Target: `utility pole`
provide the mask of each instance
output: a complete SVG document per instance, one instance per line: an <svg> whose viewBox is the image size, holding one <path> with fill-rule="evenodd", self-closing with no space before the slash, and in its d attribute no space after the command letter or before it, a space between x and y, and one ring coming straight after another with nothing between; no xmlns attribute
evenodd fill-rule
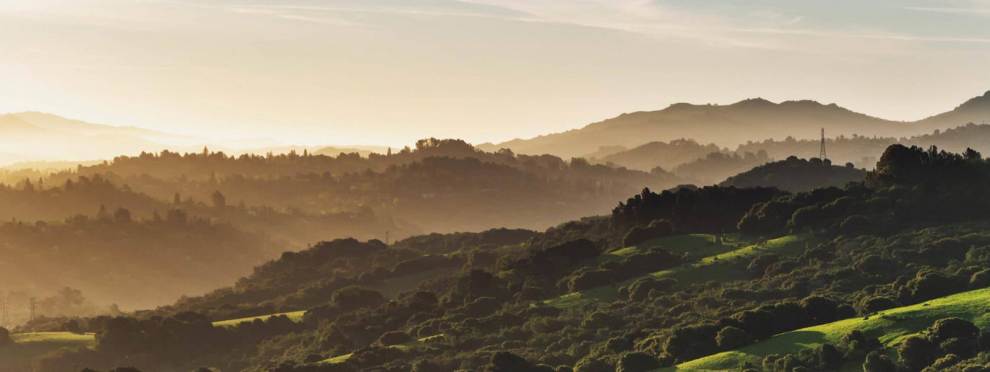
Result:
<svg viewBox="0 0 990 372"><path fill-rule="evenodd" d="M822 162L824 164L827 159L826 144L825 133L824 128L821 128L820 152L819 157L819 158Z"/></svg>
<svg viewBox="0 0 990 372"><path fill-rule="evenodd" d="M386 245L389 245L390 243L390 231L387 230L385 233L385 241Z"/></svg>

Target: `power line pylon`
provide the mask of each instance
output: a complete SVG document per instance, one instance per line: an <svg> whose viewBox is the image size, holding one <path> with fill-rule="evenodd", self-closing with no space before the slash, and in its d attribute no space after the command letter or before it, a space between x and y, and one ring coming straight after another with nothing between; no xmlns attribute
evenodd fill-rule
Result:
<svg viewBox="0 0 990 372"><path fill-rule="evenodd" d="M820 150L819 158L824 164L827 159L826 144L825 133L824 128L821 128L821 131Z"/></svg>

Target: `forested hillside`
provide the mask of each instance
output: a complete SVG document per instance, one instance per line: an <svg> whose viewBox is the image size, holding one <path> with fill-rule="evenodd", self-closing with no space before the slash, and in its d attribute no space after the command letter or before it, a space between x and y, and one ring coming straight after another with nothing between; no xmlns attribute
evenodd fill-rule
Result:
<svg viewBox="0 0 990 372"><path fill-rule="evenodd" d="M683 164L703 158L712 153L723 151L719 147L712 144L702 145L692 140L681 139L668 142L651 142L628 150L624 150L608 154L599 158L591 158L590 160L622 166L632 169L644 170L648 171L656 167L671 170Z"/></svg>
<svg viewBox="0 0 990 372"><path fill-rule="evenodd" d="M666 189L678 182L665 171L646 172L593 164L579 159L568 161L551 156L517 156L508 151L489 153L479 151L461 140L421 140L416 148L363 157L356 154L321 155L303 154L229 156L217 152L144 154L52 173L22 169L5 173L0 188L0 221L9 221L0 233L0 265L11 266L0 274L4 292L16 293L9 308L18 314L7 324L17 324L28 318L31 297L49 297L66 287L78 289L97 307L104 310L114 303L126 310L149 308L172 302L181 295L198 295L226 284L285 251L298 251L318 241L346 238L392 242L421 233L482 231L498 227L543 229L564 220L607 213L618 200L647 186ZM262 303L276 298L254 298Z"/></svg>
<svg viewBox="0 0 990 372"><path fill-rule="evenodd" d="M104 307L115 304L127 309L152 307L183 295L203 293L245 274L247 269L284 249L261 235L240 230L229 225L191 217L181 210L172 210L160 217L136 219L124 208L91 216L79 215L57 222L41 222L33 223L7 222L0 225L0 279L7 290L39 296L67 287L79 288L85 297ZM10 303L11 311L27 308ZM49 315L44 311L36 315Z"/></svg>
<svg viewBox="0 0 990 372"><path fill-rule="evenodd" d="M974 151L958 154L895 145L887 148L865 182L795 193L766 188L744 189L729 187L682 188L658 193L645 190L615 207L610 216L572 221L542 232L499 230L478 234L430 235L390 244L344 240L320 243L301 253L287 253L231 287L135 317L81 320L81 329L96 332L95 350L42 357L42 372L80 363L104 369L125 364L148 370L183 370L206 366L228 369L294 371L477 371L646 371L680 364L728 350L759 346L777 334L859 317L988 286L986 265L990 264L987 195L990 184L990 163ZM719 366L756 368L769 371L884 363L914 371L936 362L937 369L982 363L978 353L990 345L966 340L949 342L956 334L982 334L982 329L933 315L911 329L933 328L919 338L891 338L887 327L836 328L839 334L807 352L785 356L793 347L772 348L765 358L720 359ZM215 321L274 313L283 315L210 324ZM895 359L871 352L883 347L897 348Z"/></svg>
<svg viewBox="0 0 990 372"><path fill-rule="evenodd" d="M661 170L646 172L591 164L581 159L568 161L552 156L517 156L508 151L492 153L479 151L462 140L421 140L413 150L408 148L389 154L371 154L366 158L353 153L334 156L304 154L228 156L222 153L205 151L197 154L160 153L118 158L106 163L41 177L50 185L60 185L79 177L97 177L157 200L212 204L217 195L223 196L224 205L242 208L272 208L279 212L304 215L353 214L374 216L382 221L374 228L346 222L335 227L336 231L321 231L322 239L347 236L385 238L388 230L392 238L409 236L412 232L478 231L495 227L545 228L563 220L604 213L619 199L644 187L663 188L678 184L676 178ZM370 230L378 230L371 235L361 233Z"/></svg>

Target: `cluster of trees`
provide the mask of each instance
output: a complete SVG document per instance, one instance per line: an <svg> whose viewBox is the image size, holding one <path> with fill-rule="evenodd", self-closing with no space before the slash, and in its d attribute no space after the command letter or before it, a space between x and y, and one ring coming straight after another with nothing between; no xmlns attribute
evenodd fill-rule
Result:
<svg viewBox="0 0 990 372"><path fill-rule="evenodd" d="M611 221L617 229L624 230L639 226L645 226L656 220L667 220L678 232L700 232L717 233L733 231L740 219L754 204L767 201L784 193L774 188L751 188L743 189L732 187L709 186L702 188L693 188L683 187L656 193L647 189L615 207L612 212Z"/></svg>
<svg viewBox="0 0 990 372"><path fill-rule="evenodd" d="M990 179L990 162L983 160L981 154L970 149L961 154L948 153L933 146L927 149L892 145L886 149L877 164L876 170L869 173L865 183L853 184L844 189L830 188L795 194L788 194L754 205L739 222L739 230L749 233L766 235L792 230L818 230L838 234L856 234L890 232L912 225L950 222L986 218L989 205L985 201Z"/></svg>

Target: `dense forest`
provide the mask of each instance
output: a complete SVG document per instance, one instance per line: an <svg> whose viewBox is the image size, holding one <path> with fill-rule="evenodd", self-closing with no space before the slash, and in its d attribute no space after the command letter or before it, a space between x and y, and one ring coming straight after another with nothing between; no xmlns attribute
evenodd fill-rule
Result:
<svg viewBox="0 0 990 372"><path fill-rule="evenodd" d="M591 164L581 159L565 160L551 156L517 156L508 151L483 152L460 140L427 139L418 142L415 148L363 157L355 153L334 156L290 153L282 154L228 156L221 152L144 154L134 157L119 157L110 162L47 175L37 174L47 185L60 186L80 177L99 178L130 191L164 202L178 200L183 202L212 204L218 194L223 197L225 205L244 209L263 208L294 215L318 216L348 214L381 219L376 227L361 226L367 221L337 223L337 234L321 230L322 238L352 236L360 238L374 237L385 240L387 230L393 238L404 237L416 232L477 231L493 227L545 228L560 221L606 212L615 201L645 186L661 188L677 185L677 179L663 170L648 172ZM378 230L371 235L361 233L372 229ZM21 188L28 186L20 179Z"/></svg>
<svg viewBox="0 0 990 372"><path fill-rule="evenodd" d="M541 232L509 230L419 236L391 243L347 239L324 242L266 263L231 287L181 300L173 305L120 317L107 316L34 322L15 332L57 330L70 320L79 332L96 332L93 347L36 356L34 365L44 372L82 365L103 370L127 365L143 370L188 370L197 369L299 371L650 371L671 366L775 371L861 369L870 371L966 369L984 365L990 345L982 317L985 307L950 307L951 303L982 294L990 282L989 206L990 163L974 150L959 154L892 144L862 182L798 192L728 186L682 187L657 193L646 189L614 207L611 215L570 221ZM914 306L927 315L903 320L896 315ZM862 321L874 328L838 326ZM904 337L888 337L894 324Z"/></svg>
<svg viewBox="0 0 990 372"><path fill-rule="evenodd" d="M198 295L229 282L283 252L303 249L314 242L336 238L375 239L388 243L425 232L481 231L497 227L545 228L560 221L608 212L615 202L647 185L660 188L676 185L674 177L662 171L644 172L546 156L517 156L507 151L492 153L481 152L461 140L421 140L415 148L386 153L321 155L307 153L228 156L221 152L143 154L59 171L6 170L0 191L0 242L2 291L19 294L9 301L12 315L5 321L12 325L29 318L30 297L51 297L67 286L81 291L95 307L104 311L114 304L127 311L170 303L182 295Z"/></svg>

